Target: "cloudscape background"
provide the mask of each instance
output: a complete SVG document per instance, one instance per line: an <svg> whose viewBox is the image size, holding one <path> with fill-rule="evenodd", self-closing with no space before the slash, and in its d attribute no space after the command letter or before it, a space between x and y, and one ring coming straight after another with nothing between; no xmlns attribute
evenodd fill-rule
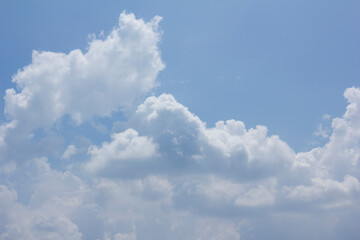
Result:
<svg viewBox="0 0 360 240"><path fill-rule="evenodd" d="M0 239L91 239L118 240L151 239L358 239L360 235L358 224L360 217L360 53L358 24L360 19L360 4L356 1L245 1L206 2L120 1L56 1L48 2L2 1L0 5L1 53L1 74L2 110L0 126Z"/></svg>

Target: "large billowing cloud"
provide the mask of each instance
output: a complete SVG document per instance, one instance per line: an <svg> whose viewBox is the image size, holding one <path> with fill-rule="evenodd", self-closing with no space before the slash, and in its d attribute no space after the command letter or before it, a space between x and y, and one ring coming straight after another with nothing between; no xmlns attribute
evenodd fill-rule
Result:
<svg viewBox="0 0 360 240"><path fill-rule="evenodd" d="M149 92L156 84L156 76L164 67L158 47L159 38L158 23L162 18L156 17L149 22L145 22L141 19L136 19L133 14L121 13L118 24L104 39L95 39L91 41L85 54L79 48L68 53L42 52L34 51L32 57L32 63L21 70L12 78L19 92L14 89L6 89L5 102L5 113L12 119L19 121L28 128L32 129L51 125L62 116L66 114L70 115L78 124L95 116L108 116L114 111L127 107L137 98Z"/></svg>
<svg viewBox="0 0 360 240"><path fill-rule="evenodd" d="M346 90L344 96L349 102L344 115L332 120L332 132L326 145L304 152L296 153L278 135L269 135L265 125L247 129L243 122L235 120L219 121L213 127L208 125L169 94L149 97L131 114L126 122L114 123L113 131L103 143L87 138L88 145L78 145L70 136L63 136L63 141L67 144L62 153L55 155L49 154L39 158L30 154L31 147L46 144L52 132L43 132L45 136L27 139L27 149L6 137L21 124L28 130L52 126L59 119L66 114L79 123L89 120L94 116L104 116L128 106L156 85L156 75L163 67L157 46L159 35L157 28L159 17L147 22L124 13L120 17L120 24L104 40L92 40L85 55L78 50L65 54L44 52L35 54L32 63L14 76L14 80L21 92L6 90L6 113L13 121L0 126L0 148L13 151L22 150L21 159L15 154L0 155L0 239L102 239L107 240L144 239L357 239L360 235L358 225L360 213L360 89L353 87Z"/></svg>

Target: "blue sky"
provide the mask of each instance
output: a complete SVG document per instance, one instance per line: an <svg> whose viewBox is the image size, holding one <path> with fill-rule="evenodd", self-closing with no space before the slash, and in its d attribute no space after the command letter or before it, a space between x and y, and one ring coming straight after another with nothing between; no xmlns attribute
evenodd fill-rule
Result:
<svg viewBox="0 0 360 240"><path fill-rule="evenodd" d="M0 79L1 105L0 127L0 239L102 239L107 240L132 239L308 239L357 239L360 235L356 224L359 220L360 174L360 43L360 1L354 1L195 1L10 1L0 2Z"/></svg>

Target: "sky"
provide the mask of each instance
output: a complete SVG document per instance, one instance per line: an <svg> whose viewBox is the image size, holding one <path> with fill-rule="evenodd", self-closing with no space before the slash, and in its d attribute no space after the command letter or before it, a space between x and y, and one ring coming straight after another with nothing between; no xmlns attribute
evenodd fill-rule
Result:
<svg viewBox="0 0 360 240"><path fill-rule="evenodd" d="M358 239L360 235L358 227L360 212L360 67L360 1L344 1L190 1L12 1L0 1L0 94L0 239L101 239L105 240L184 239Z"/></svg>

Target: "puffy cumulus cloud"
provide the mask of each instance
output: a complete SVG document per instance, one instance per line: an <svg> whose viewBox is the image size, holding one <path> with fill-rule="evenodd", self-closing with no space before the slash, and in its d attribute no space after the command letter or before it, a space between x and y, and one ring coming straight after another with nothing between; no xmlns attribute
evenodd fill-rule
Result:
<svg viewBox="0 0 360 240"><path fill-rule="evenodd" d="M184 182L180 191L178 191L174 201L181 207L186 206L194 211L205 212L213 214L230 215L234 216L240 213L247 214L248 210L253 211L257 207L263 208L266 207L271 206L275 203L276 185L276 179L268 179L255 182L251 182L243 183L218 177L211 176L206 178L199 178L193 177Z"/></svg>
<svg viewBox="0 0 360 240"><path fill-rule="evenodd" d="M144 180L139 182L139 187L142 192L143 196L148 199L152 199L154 200L161 199L171 201L173 193L173 187L171 183L165 178L151 175L147 177Z"/></svg>
<svg viewBox="0 0 360 240"><path fill-rule="evenodd" d="M177 102L172 95L164 94L158 97L148 97L126 124L130 129L113 135L125 136L128 131L133 132L136 138L143 138L144 145L134 145L133 154L125 157L128 161L122 160L125 147L115 144L116 138L112 137L111 143L105 142L100 148L92 146L89 150L90 154L93 148L97 154L93 154L89 163L118 161L126 171L120 172L120 165L115 168L110 163L106 168L122 174L115 175L103 172L102 178L109 178L124 183L136 182L139 178L143 179L134 189L150 184L145 184L147 177L153 173L162 174L165 188L171 190L171 194L166 194L168 206L177 211L193 212L200 215L211 216L218 220L232 218L239 222L246 218L249 224L240 228L234 227L229 233L235 240L239 236L249 234L250 225L264 227L257 217L264 215L270 222L272 214L279 214L284 217L276 217L278 222L292 221L305 229L309 226L300 223L303 217L293 217L297 214L311 214L306 208L317 212L323 218L331 217L335 222L345 218L336 215L334 211L345 211L356 206L356 200L359 196L360 189L356 153L360 137L357 133L359 120L357 99L358 89L352 88L345 91L345 96L350 102L343 117L334 119L332 133L327 144L323 147L316 148L308 152L295 153L289 146L276 135L268 136L266 126L247 129L243 122L234 120L220 121L210 128L184 106ZM151 139L151 145L157 146L146 161L133 161L132 156L137 156L139 151L145 154L149 142L145 140ZM209 233L218 236L228 236L210 232L205 228L201 230L192 229L199 239ZM109 146L116 146L121 151L115 154ZM138 163L135 168L128 168L131 161ZM144 194L140 194L141 198L151 200ZM356 216L348 213L352 216L344 220L355 219ZM191 217L201 222L204 218ZM161 185L157 180L152 186ZM177 222L174 228L181 228ZM329 231L322 236L330 236ZM101 156L106 160L95 159ZM286 236L290 237L292 233L288 232ZM261 239L261 234L257 234L257 238ZM272 231L279 231L277 226ZM333 144L337 141L343 144ZM338 157L334 158L335 152Z"/></svg>
<svg viewBox="0 0 360 240"><path fill-rule="evenodd" d="M156 76L164 67L158 46L160 35L158 28L158 24L161 18L157 16L147 23L141 19L136 19L134 15L123 12L120 16L118 25L103 39L95 39L91 41L85 54L79 48L68 53L42 52L34 51L32 57L32 63L16 73L12 80L16 85L19 92L14 89L6 89L5 102L5 112L10 118L21 122L21 126L30 130L40 127L47 127L66 114L70 115L72 119L79 123L94 116L108 116L114 111L127 107L136 99L156 86Z"/></svg>
<svg viewBox="0 0 360 240"><path fill-rule="evenodd" d="M326 165L329 172L336 177L350 173L360 177L359 167L360 165L360 94L360 88L350 88L345 91L344 96L348 100L349 104L343 117L341 118L335 118L332 122L333 133L331 135L329 143L323 148L323 152L320 160Z"/></svg>
<svg viewBox="0 0 360 240"><path fill-rule="evenodd" d="M340 196L347 195L360 190L360 183L357 178L348 175L344 177L344 182L339 182L334 180L317 178L311 179L313 185L309 186L302 186L304 185L297 186L293 189L292 189L288 195L289 198L306 200L310 200L315 199L321 197L325 197L329 193L335 193L337 192Z"/></svg>
<svg viewBox="0 0 360 240"><path fill-rule="evenodd" d="M137 166L139 163L139 161L146 161L146 160L156 156L157 146L153 142L151 138L140 136L138 134L135 130L129 129L124 132L119 133L115 133L111 135L111 142L107 142L103 143L101 149L93 145L89 147L88 153L91 155L91 161L86 164L86 169L92 172L100 172L113 169L118 171L127 165L133 165Z"/></svg>
<svg viewBox="0 0 360 240"><path fill-rule="evenodd" d="M247 179L254 178L266 178L278 173L283 173L285 169L289 169L293 158L295 154L289 146L276 135L267 136L267 127L259 125L254 128L246 129L244 123L240 121L229 120L225 122L221 121L217 122L214 128L205 129L203 135L205 144L201 155L196 157L205 160L202 162L208 166L207 159L212 159L210 164L213 164L215 169L225 169L226 174L230 173L239 178Z"/></svg>
<svg viewBox="0 0 360 240"><path fill-rule="evenodd" d="M159 151L166 155L167 158L182 165L186 162L194 155L199 153L200 144L199 139L200 134L204 131L205 125L198 117L193 114L184 106L177 102L173 96L169 94L163 94L158 97L150 97L145 100L145 102L138 107L134 116L130 122L141 134L153 136L155 142L159 143Z"/></svg>
<svg viewBox="0 0 360 240"><path fill-rule="evenodd" d="M5 240L16 239L52 239L59 240L63 239L78 240L82 239L82 234L78 230L77 226L73 223L66 217L56 215L51 217L51 213L45 211L31 211L19 205L15 205L15 206L11 208L12 213L10 215L10 223L6 225L6 232L0 235L1 239L7 239Z"/></svg>
<svg viewBox="0 0 360 240"><path fill-rule="evenodd" d="M34 53L33 62L15 75L13 79L19 91L8 89L5 98L5 111L11 121L0 126L1 159L0 164L0 239L87 239L91 240L150 239L352 239L360 237L358 225L360 213L359 200L360 194L359 170L360 142L360 89L348 88L344 95L349 103L343 116L332 120L332 127L327 144L307 152L296 153L278 136L269 134L265 125L247 129L243 122L234 120L220 121L213 126L209 126L169 94L148 97L122 125L122 130L113 132L108 140L88 139L82 145L65 132L63 138L59 137L68 124L58 120L66 114L79 123L95 116L105 116L129 105L156 85L155 76L164 67L157 46L159 40L158 17L146 23L130 14L122 13L118 25L106 38L92 40L87 51L74 50L68 54L46 52ZM56 122L59 126L55 138L51 133L54 129L45 129L42 136L23 138L21 144L9 136L14 136L18 127L27 130L51 126ZM39 150L46 145L54 146L46 151ZM98 128L103 128L100 122Z"/></svg>
<svg viewBox="0 0 360 240"><path fill-rule="evenodd" d="M291 148L277 136L267 136L267 128L264 126L257 126L256 128L246 129L244 123L240 121L230 120L225 122L221 121L217 122L215 127L211 128L207 128L205 123L192 113L184 106L177 102L173 96L169 94L163 94L158 97L150 97L142 104L138 108L136 112L129 122L129 125L138 130L140 134L151 136L158 145L158 150L165 160L163 164L168 164L170 169L176 167L181 167L186 168L191 171L212 171L216 170L218 173L233 174L240 178L252 178L254 174L259 174L263 177L267 177L284 168L289 168L295 154Z"/></svg>
<svg viewBox="0 0 360 240"><path fill-rule="evenodd" d="M359 107L356 103L358 89L354 88L349 101L349 105L343 117L334 119L332 133L327 144L308 152L296 153L277 136L268 136L265 125L247 129L242 121L230 120L217 122L214 127L209 127L195 115L168 94L146 99L126 124L129 129L111 134L109 141L88 148L86 161L68 165L66 170L55 170L57 162L50 164L46 158L31 159L15 164L11 160L2 165L10 170L0 172L4 185L0 187L1 206L0 219L1 223L0 236L4 239L21 238L26 235L30 239L40 238L47 239L185 239L263 239L269 236L273 238L291 238L305 231L306 238L317 237L351 239L347 233L357 236L359 232L354 224L359 218L358 200L360 193L358 166L353 154L360 138L356 135L358 118L356 114ZM76 152L76 156L84 153L70 144L63 155L69 157ZM336 146L332 141L344 142ZM339 127L338 122L342 122L345 127ZM338 159L332 157L336 152ZM297 231L291 227L297 225Z"/></svg>
<svg viewBox="0 0 360 240"><path fill-rule="evenodd" d="M82 234L77 226L70 218L72 211L81 205L83 196L86 190L80 179L69 172L62 173L51 169L46 158L37 159L24 165L20 176L13 173L13 177L10 181L10 185L16 185L22 193L20 194L3 185L0 186L0 194L1 208L0 219L1 223L0 234L0 239L67 239L78 240L82 239ZM31 192L28 196L24 196L24 189ZM28 204L24 204L20 202L28 202Z"/></svg>
<svg viewBox="0 0 360 240"><path fill-rule="evenodd" d="M332 121L332 133L329 139L329 142L322 147L315 148L307 152L297 153L294 164L294 169L298 174L305 175L310 179L322 178L323 179L332 179L339 182L345 177L345 179L360 179L360 123L360 89L354 87L346 89L344 96L349 102L344 115L340 118L334 118Z"/></svg>
<svg viewBox="0 0 360 240"><path fill-rule="evenodd" d="M51 169L47 159L45 158L41 158L39 159L33 159L32 161L25 163L23 167L28 168L25 172L30 178L31 184L29 187L33 192L30 199L31 206L42 205L57 203L59 205L63 206L62 211L63 213L66 207L70 213L72 208L78 206L83 202L85 194L87 190L81 179L73 174L69 171L61 172Z"/></svg>

